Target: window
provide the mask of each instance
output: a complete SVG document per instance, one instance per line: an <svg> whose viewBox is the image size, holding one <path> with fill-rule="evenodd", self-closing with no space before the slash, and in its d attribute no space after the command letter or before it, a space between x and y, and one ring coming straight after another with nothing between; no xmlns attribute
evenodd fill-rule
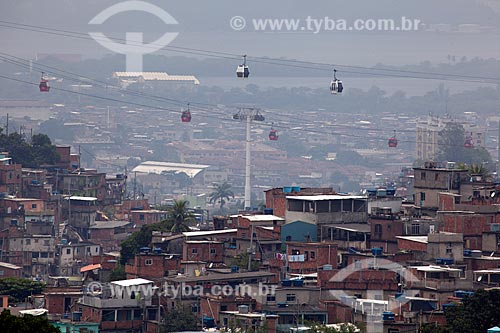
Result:
<svg viewBox="0 0 500 333"><path fill-rule="evenodd" d="M142 222L145 218L144 214L140 214L139 218Z"/></svg>
<svg viewBox="0 0 500 333"><path fill-rule="evenodd" d="M419 235L420 233L420 224L412 223L411 226L411 234L414 235Z"/></svg>
<svg viewBox="0 0 500 333"><path fill-rule="evenodd" d="M304 254L304 260L307 261L308 261L309 257L309 251L305 251Z"/></svg>
<svg viewBox="0 0 500 333"><path fill-rule="evenodd" d="M276 296L273 294L268 294L266 297L266 301L269 302L275 302L276 300Z"/></svg>
<svg viewBox="0 0 500 333"><path fill-rule="evenodd" d="M221 305L220 310L221 311L227 311L228 308L227 305Z"/></svg>
<svg viewBox="0 0 500 333"><path fill-rule="evenodd" d="M310 253L310 257L311 259L315 259L315 251L311 251Z"/></svg>
<svg viewBox="0 0 500 333"><path fill-rule="evenodd" d="M147 266L152 265L153 265L153 263L152 259L146 259L145 261L145 265L149 265Z"/></svg>
<svg viewBox="0 0 500 333"><path fill-rule="evenodd" d="M216 253L216 249L215 248L211 248L210 250L210 254L211 254L215 255Z"/></svg>
<svg viewBox="0 0 500 333"><path fill-rule="evenodd" d="M192 254L198 254L198 249L197 248L193 248L192 250Z"/></svg>
<svg viewBox="0 0 500 333"><path fill-rule="evenodd" d="M50 244L50 240L44 240L44 246L49 246Z"/></svg>
<svg viewBox="0 0 500 333"><path fill-rule="evenodd" d="M360 260L356 260L354 261L355 267L355 269L360 269L362 268L362 264Z"/></svg>
<svg viewBox="0 0 500 333"><path fill-rule="evenodd" d="M452 252L452 245L453 244L449 243L448 242L446 250L446 254L451 254Z"/></svg>
<svg viewBox="0 0 500 333"><path fill-rule="evenodd" d="M291 254L294 255L299 255L300 253L300 251L296 249L292 249Z"/></svg>
<svg viewBox="0 0 500 333"><path fill-rule="evenodd" d="M439 175L440 174L436 173L434 178L436 178L433 180L438 181L439 179Z"/></svg>
<svg viewBox="0 0 500 333"><path fill-rule="evenodd" d="M31 207L32 209L36 209L37 208L37 204L32 204Z"/></svg>
<svg viewBox="0 0 500 333"><path fill-rule="evenodd" d="M377 238L381 238L382 234L382 225L380 224L375 224L374 229L375 237Z"/></svg>
<svg viewBox="0 0 500 333"><path fill-rule="evenodd" d="M286 294L286 301L289 302L295 302L296 300L296 295L294 294Z"/></svg>
<svg viewBox="0 0 500 333"><path fill-rule="evenodd" d="M421 180L426 180L426 173L425 172L421 172L420 177L421 175L420 179L421 177Z"/></svg>
<svg viewBox="0 0 500 333"><path fill-rule="evenodd" d="M425 201L426 199L426 193L424 192L420 192L420 199L421 201Z"/></svg>
<svg viewBox="0 0 500 333"><path fill-rule="evenodd" d="M31 243L31 239L26 239L25 242L26 240L26 245L30 245Z"/></svg>
<svg viewBox="0 0 500 333"><path fill-rule="evenodd" d="M288 242L292 240L292 237L290 236L286 236L285 242L286 241Z"/></svg>

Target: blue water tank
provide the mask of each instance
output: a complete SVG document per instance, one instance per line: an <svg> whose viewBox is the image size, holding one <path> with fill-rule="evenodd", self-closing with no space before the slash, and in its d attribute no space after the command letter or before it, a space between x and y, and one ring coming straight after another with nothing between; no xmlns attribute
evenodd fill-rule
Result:
<svg viewBox="0 0 500 333"><path fill-rule="evenodd" d="M278 307L281 308L286 308L287 306L288 305L284 302L281 302L277 303Z"/></svg>
<svg viewBox="0 0 500 333"><path fill-rule="evenodd" d="M385 321L394 321L395 319L395 314L391 311L384 311L382 314L382 320Z"/></svg>
<svg viewBox="0 0 500 333"><path fill-rule="evenodd" d="M292 281L290 280L284 279L286 280L282 280L281 283L281 284L284 288L285 287L289 286L288 287L292 285Z"/></svg>
<svg viewBox="0 0 500 333"><path fill-rule="evenodd" d="M301 188L298 186L292 186L292 192L300 192Z"/></svg>
<svg viewBox="0 0 500 333"><path fill-rule="evenodd" d="M63 245L67 245L68 244L68 240L66 239L61 239L61 244Z"/></svg>
<svg viewBox="0 0 500 333"><path fill-rule="evenodd" d="M387 188L386 192L387 196L394 196L396 191L394 188Z"/></svg>
<svg viewBox="0 0 500 333"><path fill-rule="evenodd" d="M454 292L454 296L458 298L462 298L471 296L475 293L471 291L458 290Z"/></svg>
<svg viewBox="0 0 500 333"><path fill-rule="evenodd" d="M232 273L236 273L239 272L239 266L231 266L231 271Z"/></svg>
<svg viewBox="0 0 500 333"><path fill-rule="evenodd" d="M291 193L292 189L292 187L283 187L283 192L286 193Z"/></svg>
<svg viewBox="0 0 500 333"><path fill-rule="evenodd" d="M273 209L271 208L264 208L263 213L266 215L273 215Z"/></svg>
<svg viewBox="0 0 500 333"><path fill-rule="evenodd" d="M304 280L300 279L295 279L297 280L290 280L292 281L292 285L295 287L302 287L304 283Z"/></svg>
<svg viewBox="0 0 500 333"><path fill-rule="evenodd" d="M464 249L463 254L464 256L469 257L471 256L471 250L469 249Z"/></svg>
<svg viewBox="0 0 500 333"><path fill-rule="evenodd" d="M163 252L162 248L155 247L153 250L154 253L157 254L161 254Z"/></svg>
<svg viewBox="0 0 500 333"><path fill-rule="evenodd" d="M147 254L149 253L151 249L148 247L144 247L140 248L140 253L144 253Z"/></svg>
<svg viewBox="0 0 500 333"><path fill-rule="evenodd" d="M383 255L382 254L382 248L373 248L371 249L372 255L377 256Z"/></svg>

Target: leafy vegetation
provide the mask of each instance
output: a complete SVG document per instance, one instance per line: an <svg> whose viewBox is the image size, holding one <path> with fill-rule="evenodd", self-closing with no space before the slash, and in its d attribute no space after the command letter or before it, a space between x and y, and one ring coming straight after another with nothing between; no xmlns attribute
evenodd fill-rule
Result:
<svg viewBox="0 0 500 333"><path fill-rule="evenodd" d="M170 311L166 314L164 323L160 327L160 332L164 333L171 332L193 331L197 330L197 326L198 320L189 307L179 305Z"/></svg>
<svg viewBox="0 0 500 333"><path fill-rule="evenodd" d="M8 151L13 162L17 164L20 164L24 167L36 168L45 164L53 164L59 161L59 156L56 151L55 147L48 136L44 134L36 134L32 136L31 143L23 136L16 132L8 135L3 133L2 129L0 129L0 146L3 150Z"/></svg>
<svg viewBox="0 0 500 333"><path fill-rule="evenodd" d="M123 265L119 264L116 268L111 271L110 277L110 281L114 281L125 280L126 278L126 274L125 269Z"/></svg>
<svg viewBox="0 0 500 333"><path fill-rule="evenodd" d="M135 232L121 243L120 260L122 265L125 265L128 260L134 258L135 254L139 253L141 247L150 247L152 239L152 231L159 231L177 233L187 231L189 231L189 224L195 221L193 213L189 211L188 202L184 200L174 200L173 206L167 208L167 219L158 223L143 225L139 231Z"/></svg>
<svg viewBox="0 0 500 333"><path fill-rule="evenodd" d="M30 333L34 332L41 333L59 333L58 329L51 325L46 317L26 315L22 317L12 315L8 309L4 309L0 315L0 331L3 332Z"/></svg>
<svg viewBox="0 0 500 333"><path fill-rule="evenodd" d="M37 281L33 281L29 279L13 278L2 278L0 281L0 295L9 295L10 300L14 302L19 302L26 301L27 297L35 294L39 294L44 290L45 284Z"/></svg>
<svg viewBox="0 0 500 333"><path fill-rule="evenodd" d="M473 147L467 148L463 146L466 138L465 128L459 123L448 123L443 130L439 131L439 137L438 141L439 145L439 150L436 158L440 161L451 161L465 163L468 165L485 165L483 164L493 165L493 163L490 155L486 149L481 147Z"/></svg>
<svg viewBox="0 0 500 333"><path fill-rule="evenodd" d="M219 202L220 204L220 210L222 211L224 206L226 202L225 199L228 200L231 198L234 198L234 194L232 190L231 189L231 185L226 182L223 182L225 183L215 185L214 190L209 196L210 200L210 203L214 203Z"/></svg>
<svg viewBox="0 0 500 333"><path fill-rule="evenodd" d="M427 333L483 333L495 326L500 326L500 296L500 290L491 289L493 290L478 290L471 296L465 298L461 304L448 308L445 312L447 323L445 326L440 327L430 324L424 326L422 332Z"/></svg>

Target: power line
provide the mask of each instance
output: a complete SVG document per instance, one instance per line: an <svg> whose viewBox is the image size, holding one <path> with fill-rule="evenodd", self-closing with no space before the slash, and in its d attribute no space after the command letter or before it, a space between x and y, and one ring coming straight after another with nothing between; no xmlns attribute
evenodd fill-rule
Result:
<svg viewBox="0 0 500 333"><path fill-rule="evenodd" d="M433 72L405 70L401 69L379 68L339 64L332 64L289 59L274 58L253 56L247 56L252 62L269 64L279 66L283 66L324 71L330 71L335 67L356 69L359 71L349 70L341 70L341 72L353 74L379 76L418 79L449 81L479 83L500 83L500 78L496 77L474 76L470 75L450 74ZM25 30L35 32L89 40L95 40L86 33L25 24L0 20L0 26L14 29ZM164 46L163 49L174 52L206 56L211 57L235 60L241 58L241 55L229 53L191 48L171 46ZM148 44L136 43L136 46L144 48L152 48L158 46L153 43ZM123 39L114 37L109 40L127 42ZM402 75L390 74L388 73L402 73ZM129 43L134 46L134 41ZM432 76L427 77L423 75Z"/></svg>

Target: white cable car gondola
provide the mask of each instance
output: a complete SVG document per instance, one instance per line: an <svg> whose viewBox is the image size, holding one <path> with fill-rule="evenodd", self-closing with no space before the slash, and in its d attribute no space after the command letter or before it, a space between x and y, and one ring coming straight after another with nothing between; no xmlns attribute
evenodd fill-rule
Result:
<svg viewBox="0 0 500 333"><path fill-rule="evenodd" d="M243 55L243 64L242 64L237 67L236 74L238 78L248 78L249 76L249 68L246 64L246 55Z"/></svg>
<svg viewBox="0 0 500 333"><path fill-rule="evenodd" d="M337 79L336 76L336 69L334 69L334 77L332 81L331 80L330 88L331 94L341 94L343 90L343 86L342 81Z"/></svg>

